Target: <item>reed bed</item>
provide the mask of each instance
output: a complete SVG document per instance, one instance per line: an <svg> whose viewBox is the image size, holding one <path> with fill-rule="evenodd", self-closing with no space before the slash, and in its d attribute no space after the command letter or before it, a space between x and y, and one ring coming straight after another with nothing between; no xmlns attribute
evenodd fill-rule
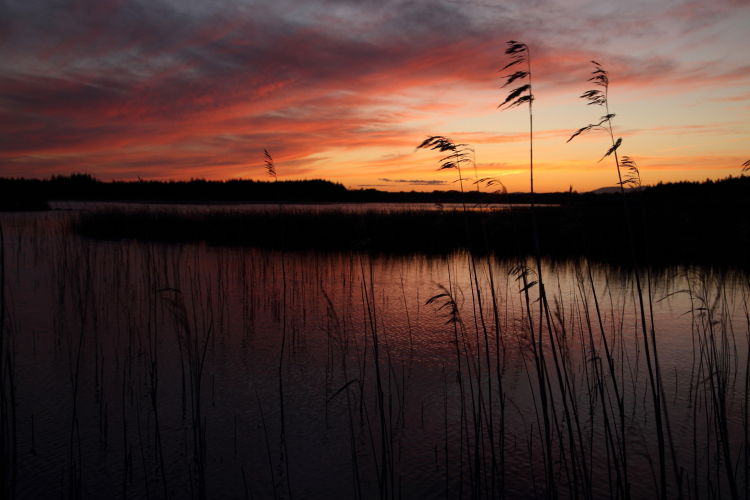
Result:
<svg viewBox="0 0 750 500"><path fill-rule="evenodd" d="M549 309L540 338L534 301L527 302L524 290L536 276L519 271L519 260L463 251L433 256L372 255L365 252L297 252L191 243L176 245L150 241L98 241L69 232L73 214L19 214L4 220L8 325L13 324L13 380L17 477L13 482L17 496L122 497L168 497L324 498L338 495L359 498L432 496L454 498L651 498L661 487L658 441L632 271L583 260L565 261L542 258ZM696 498L742 497L748 489L747 401L750 284L745 273L674 265L651 271L650 283L665 406L670 418L673 451L666 449L664 489L672 496Z"/></svg>
<svg viewBox="0 0 750 500"><path fill-rule="evenodd" d="M534 253L532 215L528 206L501 210L489 210L480 205L467 205L467 210L341 211L331 210L313 212L302 209L268 210L253 212L226 210L199 211L183 210L108 210L84 212L72 224L76 232L91 238L116 241L129 239L173 243L205 242L210 245L244 246L282 250L335 252L358 251L390 255L406 255L418 253L445 255L464 249L478 255L492 254L501 257L522 257ZM749 235L746 218L736 217L718 218L719 207L679 207L650 202L632 204L633 223L643 230L634 234L636 251L640 262L660 267L677 264L746 267L748 262L745 249ZM536 227L544 244L539 248L542 256L558 259L574 259L584 255L590 259L627 267L632 265L632 255L628 246L622 244L622 226L612 222L622 217L622 204L617 200L560 206L535 206Z"/></svg>

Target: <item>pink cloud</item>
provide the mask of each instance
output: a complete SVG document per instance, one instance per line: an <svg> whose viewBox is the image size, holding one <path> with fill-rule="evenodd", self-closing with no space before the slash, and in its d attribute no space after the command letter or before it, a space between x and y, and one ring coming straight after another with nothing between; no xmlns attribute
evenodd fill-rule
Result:
<svg viewBox="0 0 750 500"><path fill-rule="evenodd" d="M449 122L448 113L463 114L477 94L496 90L500 99L499 69L512 20L506 20L489 30L448 3L437 8L417 3L403 19L388 17L352 21L371 30L354 33L334 25L323 15L314 16L315 23L275 16L271 6L259 11L215 12L204 17L177 11L166 17L157 9L113 0L86 12L73 11L58 24L34 18L31 6L24 17L37 32L17 23L1 39L18 63L0 70L0 174L22 171L31 176L85 168L102 177L136 174L143 177L236 175L259 163L258 152L269 146L290 175L314 175L324 157L332 157L331 151L392 150L393 157L363 158L359 163L396 172L403 165L429 164L430 158L412 160L404 156L428 133L449 133L460 141L480 145L526 142L526 132L499 134L449 126L444 130L425 130L435 121ZM750 76L750 65L708 72L704 63L688 63L656 55L649 58L596 53L596 48L558 44L553 37L545 43L533 43L533 68L537 93L575 95L586 89L590 59L600 59L610 71L615 85L642 91L679 92L716 85L745 84ZM557 128L537 131L539 140L565 140L572 131ZM592 118L582 106L581 117L570 120L572 130ZM684 6L687 18L701 9ZM447 93L466 96L464 101L448 98Z"/></svg>

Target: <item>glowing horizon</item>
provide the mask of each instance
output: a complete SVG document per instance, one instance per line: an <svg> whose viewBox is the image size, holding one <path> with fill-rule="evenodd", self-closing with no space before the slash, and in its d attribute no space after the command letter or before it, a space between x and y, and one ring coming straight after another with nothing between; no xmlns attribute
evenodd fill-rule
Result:
<svg viewBox="0 0 750 500"><path fill-rule="evenodd" d="M602 112L577 97L589 87L590 59L600 61L611 74L610 103L623 152L639 162L643 183L714 179L740 174L742 162L750 158L750 67L741 47L750 47L750 2L743 0L629 2L569 0L503 3L440 0L375 2L347 0L249 2L226 0L218 4L174 0L77 2L64 9L52 1L27 3L11 0L0 7L0 176L37 177L85 172L103 180L154 179L266 179L262 149L272 152L279 179L324 178L352 188L371 187L387 190L455 189L455 171L436 171L439 154L415 149L427 135L443 135L476 148L478 177L497 177L511 191L528 191L528 117L525 109L496 110L506 92L499 88L506 39L520 39L531 46L535 91L535 184L538 191L589 190L616 184L612 161L597 162L608 148L608 138L594 133L565 144L572 131L598 119Z"/></svg>

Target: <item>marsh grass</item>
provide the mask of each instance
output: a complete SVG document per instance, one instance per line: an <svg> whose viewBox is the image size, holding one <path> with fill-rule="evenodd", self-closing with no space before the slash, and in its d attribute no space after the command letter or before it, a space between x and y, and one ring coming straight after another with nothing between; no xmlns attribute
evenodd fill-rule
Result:
<svg viewBox="0 0 750 500"><path fill-rule="evenodd" d="M660 242L630 207L641 177L635 161L618 153L623 140L615 138L608 103L609 75L598 62L590 79L597 87L581 96L606 110L602 119L575 132L571 138L598 128L607 131L611 144L602 158L614 157L622 199L615 205L540 207L535 200L531 63L528 45L510 40L505 86L525 82L511 90L499 107L529 106L530 209L495 212L462 204L461 210L370 213L265 211L256 213L98 212L71 215L54 225L34 228L30 240L16 237L14 279L20 295L44 305L19 312L26 321L43 309L40 348L33 327L23 329L23 369L49 379L40 390L28 379L18 386L25 396L20 421L31 420L30 431L19 432L29 454L16 444L16 336L11 336L6 308L5 236L0 225L0 351L3 487L14 494L16 453L22 450L23 497L32 494L37 474L47 479L43 493L70 497L107 496L119 481L123 498L215 497L277 498L342 496L385 499L443 495L447 498L652 498L737 498L748 495L750 360L750 318L747 273L686 269L642 267ZM440 169L455 169L463 193L465 164L475 164L474 151L443 136L430 136L418 147L441 152ZM676 322L669 338L656 338L658 316ZM272 156L264 149L267 173L277 179ZM597 266L597 255L607 255L620 266ZM56 387L61 401L41 402ZM22 270L38 270L38 275L22 281Z"/></svg>
<svg viewBox="0 0 750 500"><path fill-rule="evenodd" d="M63 404L49 409L38 387L28 382L29 363L37 364L38 377L69 373L79 342L80 311L87 311L76 409L80 426L80 496L103 497L102 483L119 485L123 497L201 497L200 470L205 474L205 494L265 498L304 496L324 497L336 491L355 498L436 495L488 498L547 495L551 486L559 497L646 497L659 480L654 422L631 271L543 260L547 271L551 341L546 330L540 344L534 297L518 291L536 280L531 258L523 269L508 275L519 263L460 251L449 257L393 257L351 253L283 253L249 248L128 241L97 241L45 228L31 240L12 236L8 260L17 261L6 282L19 286L18 270L34 261L44 281L34 290L32 273L15 292L20 306L32 295L55 311L41 324L62 324L32 336L28 313L16 306L22 328L19 420L30 424L18 428L21 494L28 495L32 470L51 493L68 494L68 449L74 390L67 375L56 386ZM695 366L684 365L667 350L665 398L683 432L675 436L688 495L704 498L724 498L730 493L723 441L727 442L738 492L746 489L746 400L747 297L736 293L748 287L739 274L708 273L704 292L697 290L701 271L695 268L691 288L714 306L710 318L695 317ZM656 314L683 315L686 334L690 331L689 295L663 284L668 279L654 271ZM675 352L690 348L691 337L676 333L661 342L676 343ZM545 433L541 389L548 399L549 437ZM44 251L51 236L62 249L53 255ZM286 334L283 363L279 363L283 316ZM726 414L726 430L717 424L721 414ZM98 278L86 283L86 267ZM284 420L278 398L284 392ZM701 323L714 330L699 334ZM49 477L66 478L62 487ZM536 367L543 355L547 370ZM62 423L49 416L55 410Z"/></svg>
<svg viewBox="0 0 750 500"><path fill-rule="evenodd" d="M615 139L613 123L614 114L609 111L609 74L598 61L591 61L594 67L589 81L598 87L584 92L580 97L592 105L603 107L605 112L598 122L581 127L570 136L568 143L579 135L598 129L604 130L608 134L611 145L599 161L611 156L613 157L622 198L624 235L624 243L630 250L640 322L645 358L651 391L659 456L659 475L658 488L662 499L667 499L669 486L667 479L667 450L670 450L675 485L680 499L683 495L683 468L677 464L668 409L664 400L665 394L659 357L653 313L653 298L650 273L645 272L646 286L642 284L642 273L638 258L635 228L629 200L626 194L626 186L635 187L640 186L640 173L634 160L627 156L620 159L618 151L622 143L622 138ZM623 178L623 168L627 174ZM646 246L651 242L645 241Z"/></svg>
<svg viewBox="0 0 750 500"><path fill-rule="evenodd" d="M553 448L556 443L564 453L563 467L567 480L569 494L574 497L590 497L590 487L587 480L589 473L584 455L580 451L583 441L575 402L571 397L571 379L561 352L557 329L554 324L547 294L542 263L542 251L541 236L535 204L534 173L533 109L534 95L532 80L531 50L527 44L513 40L507 42L505 53L510 60L500 71L524 65L526 70L518 70L504 77L503 89L519 80L527 82L510 91L498 107L512 108L526 104L528 111L529 135L529 176L530 210L534 265L533 270L521 262L511 271L522 285L519 291L525 298L527 321L536 375L536 388L538 400L534 399L537 414L541 413L542 426L540 430L542 437L545 472L545 495L556 499L560 493L554 465ZM535 302L538 308L536 314L531 313L531 288L537 291ZM559 424L559 410L568 425L563 427L567 430L564 437ZM555 399L555 390L559 390L559 398ZM557 443L553 442L555 432L557 436Z"/></svg>
<svg viewBox="0 0 750 500"><path fill-rule="evenodd" d="M9 322L6 293L6 250L5 233L2 225L0 223L0 491L4 497L11 498L15 496L17 471L17 431L16 408L15 356L15 344Z"/></svg>
<svg viewBox="0 0 750 500"><path fill-rule="evenodd" d="M366 212L348 212L329 210L318 213L272 210L253 212L222 210L207 213L167 210L94 211L83 213L73 224L75 231L90 238L115 241L131 240L181 244L201 241L213 246L253 247L284 250L329 252L354 251L387 255L407 255L417 253L444 255L457 251L470 250L478 255L493 254L501 257L524 256L534 251L530 209L522 207L506 210L473 209L467 204L467 210ZM744 248L748 241L747 219L738 216L721 218L719 214L724 209L719 201L706 196L702 205L686 205L674 198L674 203L664 203L656 196L630 190L633 194L634 222L646 230L636 235L638 261L655 266L692 263L716 266L729 265L742 267L748 264ZM584 255L592 259L627 267L633 265L629 246L622 244L622 227L609 222L622 216L621 201L594 199L560 207L536 206L535 215L538 230L545 242L543 256L559 259L576 258ZM732 190L724 195L737 214L748 208L747 200L735 197Z"/></svg>
<svg viewBox="0 0 750 500"><path fill-rule="evenodd" d="M274 161L272 156L267 149L263 149L264 157L264 166L267 174L275 180L273 181L278 181L275 165Z"/></svg>

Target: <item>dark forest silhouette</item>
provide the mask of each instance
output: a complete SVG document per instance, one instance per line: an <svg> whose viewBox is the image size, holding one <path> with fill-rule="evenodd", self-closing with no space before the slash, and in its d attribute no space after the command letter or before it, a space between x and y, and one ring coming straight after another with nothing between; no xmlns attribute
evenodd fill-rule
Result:
<svg viewBox="0 0 750 500"><path fill-rule="evenodd" d="M528 255L531 251L531 212L523 205L497 212L475 204L476 210L430 210L366 211L346 212L339 210L314 211L291 208L287 210L271 209L252 211L225 210L218 212L139 210L102 210L83 213L76 227L81 234L96 238L153 240L176 243L204 241L214 245L236 245L298 250L337 251L350 250L391 254L420 253L443 254L462 249L501 256ZM747 265L747 249L750 244L750 225L746 216L750 211L750 178L732 178L717 182L664 184L632 192L630 201L640 259L651 264L685 263ZM542 196L543 201L558 205L537 208L536 215L545 255L554 258L574 258L582 256L627 265L628 249L622 245L621 227L617 224L623 210L619 194L591 194L557 193ZM527 194L495 195L497 201L526 201ZM418 193L376 193L400 201ZM341 190L353 196L347 201L362 201L361 195L374 193ZM440 194L424 193L425 201ZM450 198L460 193L443 193Z"/></svg>
<svg viewBox="0 0 750 500"><path fill-rule="evenodd" d="M0 199L5 210L32 210L48 208L48 201L63 200L108 201L146 201L153 203L313 203L335 202L430 203L439 204L464 203L478 210L467 213L448 209L345 213L339 210L319 212L295 209L248 212L201 213L179 212L98 210L81 216L77 230L88 236L109 239L129 238L175 242L206 241L213 244L330 251L353 250L390 253L444 253L462 249L507 256L531 253L530 212L523 206L531 201L529 193L481 193L476 191L386 192L373 189L350 190L339 184L322 180L264 182L248 180L211 181L201 180L160 182L156 181L102 182L89 175L77 174L44 180L0 178ZM628 190L637 242L643 260L653 264L686 263L748 265L747 250L750 246L750 224L746 215L750 212L750 177L742 176L715 181L670 183ZM545 256L565 258L585 256L624 264L627 260L618 224L622 211L621 197L617 192L584 193L536 193L537 217ZM504 211L483 210L491 203L516 204L517 208Z"/></svg>
<svg viewBox="0 0 750 500"><path fill-rule="evenodd" d="M323 180L291 180L269 181L241 180L212 181L201 179L182 181L101 181L88 174L74 174L66 176L57 176L47 179L0 178L0 210L31 210L48 208L46 202L58 200L93 201L146 201L154 203L198 203L221 202L256 203L278 202L299 203L332 202L457 203L500 203L523 204L531 201L530 193L508 193L448 190L397 192L390 192L373 189L348 189L341 184ZM735 217L731 210L741 207L750 187L750 177L731 177L716 181L667 183L630 191L631 198L649 200L650 204L667 205L677 203L701 204L708 209L722 210L724 217ZM572 202L586 204L609 203L610 199L617 199L618 193L602 192L579 193L572 191L549 193L535 193L536 202L542 204L563 204Z"/></svg>

